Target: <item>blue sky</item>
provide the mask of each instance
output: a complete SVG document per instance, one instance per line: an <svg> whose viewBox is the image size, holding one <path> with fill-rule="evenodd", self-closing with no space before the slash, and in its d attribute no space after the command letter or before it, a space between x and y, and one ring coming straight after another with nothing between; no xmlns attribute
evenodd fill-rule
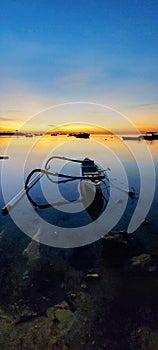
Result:
<svg viewBox="0 0 158 350"><path fill-rule="evenodd" d="M21 122L34 113L57 102L84 100L105 103L127 113L130 118L141 124L142 118L151 115L153 123L157 124L158 80L158 23L157 19L158 9L158 2L145 0L122 1L82 0L76 1L64 0L44 1L25 0L3 1L1 2L0 23L1 32L0 37L1 48L0 61L0 81L1 85L0 92L2 100L0 113L1 125L8 121L17 120Z"/></svg>

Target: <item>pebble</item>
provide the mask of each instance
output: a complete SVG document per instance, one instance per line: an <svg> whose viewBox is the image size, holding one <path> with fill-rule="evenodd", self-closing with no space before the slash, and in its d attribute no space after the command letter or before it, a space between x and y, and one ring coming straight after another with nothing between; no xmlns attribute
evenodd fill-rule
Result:
<svg viewBox="0 0 158 350"><path fill-rule="evenodd" d="M86 276L86 277L99 278L101 276L97 273L88 273Z"/></svg>
<svg viewBox="0 0 158 350"><path fill-rule="evenodd" d="M63 301L62 303L54 305L54 308L58 309L62 309L63 311L63 309L68 310L69 308L69 306L67 302Z"/></svg>
<svg viewBox="0 0 158 350"><path fill-rule="evenodd" d="M74 299L78 296L77 295L76 293L70 293L69 296Z"/></svg>

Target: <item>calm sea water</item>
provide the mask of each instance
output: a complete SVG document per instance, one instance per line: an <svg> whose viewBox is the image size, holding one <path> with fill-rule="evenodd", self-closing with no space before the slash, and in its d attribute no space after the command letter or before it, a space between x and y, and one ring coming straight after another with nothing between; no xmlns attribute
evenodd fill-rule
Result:
<svg viewBox="0 0 158 350"><path fill-rule="evenodd" d="M83 227L88 228L88 240L85 244L90 243L96 240L96 236L89 238L91 234L91 230L90 223L95 223L95 231L98 230L100 236L104 234L109 227L115 230L128 230L131 221L138 203L141 189L141 199L139 211L136 218L137 222L133 233L142 236L145 231L147 245L158 232L158 221L157 217L158 203L158 141L150 142L130 140L125 142L120 138L104 135L92 135L90 139L77 139L64 136L20 137L1 137L0 142L0 151L1 155L8 155L9 159L0 161L1 173L1 190L0 206L1 208L23 188L25 179L31 170L35 168L43 168L48 158L55 155L68 157L82 160L86 157L93 159L99 165L107 171L107 175L110 181L109 185L110 203L109 211L106 215L107 203L97 210L102 211L93 216L95 208L93 206L91 213L87 212L81 200L80 186L80 182L78 181L57 185L49 181L44 177L30 192L33 200L40 204L47 203L54 203L53 208L37 209L31 206L26 196L21 200L7 216L3 216L0 210L0 225L1 232L6 233L11 236L13 232L23 231L32 237L38 232L39 218L52 225L55 234L55 227L60 227L68 229L72 229L78 227L82 231ZM69 175L80 175L80 164L56 160L51 163L50 170L68 174ZM128 194L129 190L135 193L135 198L131 199ZM149 225L141 225L146 217L149 221ZM106 195L106 189L102 187L102 191L104 198ZM55 245L60 247L60 241ZM155 169L155 178L152 170Z"/></svg>

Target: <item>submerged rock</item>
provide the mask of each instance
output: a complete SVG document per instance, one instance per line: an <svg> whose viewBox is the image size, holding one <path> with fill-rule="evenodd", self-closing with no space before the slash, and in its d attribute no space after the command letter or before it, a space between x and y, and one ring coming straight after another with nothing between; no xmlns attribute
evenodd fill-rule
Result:
<svg viewBox="0 0 158 350"><path fill-rule="evenodd" d="M87 289L87 284L86 283L82 283L81 286L82 289Z"/></svg>
<svg viewBox="0 0 158 350"><path fill-rule="evenodd" d="M27 258L30 265L33 265L39 263L40 259L39 244L39 243L35 241L31 241L27 247L23 252L23 256Z"/></svg>
<svg viewBox="0 0 158 350"><path fill-rule="evenodd" d="M149 254L143 253L137 256L134 256L131 260L131 266L135 268L141 269L151 272L156 271L157 268L156 265L153 264L151 255Z"/></svg>
<svg viewBox="0 0 158 350"><path fill-rule="evenodd" d="M103 256L106 263L118 264L122 264L128 255L129 250L128 235L126 232L116 232L103 236L102 238Z"/></svg>
<svg viewBox="0 0 158 350"><path fill-rule="evenodd" d="M13 320L11 316L7 314L5 310L0 307L0 319L5 320L6 323L11 323Z"/></svg>
<svg viewBox="0 0 158 350"><path fill-rule="evenodd" d="M148 254L142 253L144 254L137 255L139 256L134 256L131 260L132 265L135 266L139 266L144 267L151 262L151 256Z"/></svg>
<svg viewBox="0 0 158 350"><path fill-rule="evenodd" d="M130 349L133 350L137 349L148 350L157 350L158 348L158 333L155 329L154 331L148 327L144 326L131 333Z"/></svg>
<svg viewBox="0 0 158 350"><path fill-rule="evenodd" d="M68 333L71 329L73 325L76 318L76 314L71 311L68 304L64 301L63 302L59 304L54 306L47 309L47 315L48 319L57 324L58 331L60 331L60 337L62 332L62 336Z"/></svg>
<svg viewBox="0 0 158 350"><path fill-rule="evenodd" d="M128 234L126 232L122 231L123 232L111 232L111 233L106 235L102 237L102 243L105 244L109 244L113 245L116 244L120 245L119 244L123 245L128 246Z"/></svg>
<svg viewBox="0 0 158 350"><path fill-rule="evenodd" d="M40 253L39 246L40 248L39 238L39 234L40 234L39 230L38 230L34 237L34 238L28 245L23 252L23 256L27 258L28 260L28 265L31 267L36 267L36 268L40 266Z"/></svg>

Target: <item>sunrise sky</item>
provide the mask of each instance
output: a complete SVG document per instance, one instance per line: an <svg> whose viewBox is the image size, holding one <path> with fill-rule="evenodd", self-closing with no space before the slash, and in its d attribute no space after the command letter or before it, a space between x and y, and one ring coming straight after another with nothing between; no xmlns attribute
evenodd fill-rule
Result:
<svg viewBox="0 0 158 350"><path fill-rule="evenodd" d="M0 95L1 99L0 116L0 130L15 130L21 127L29 129L28 121L31 116L51 106L65 102L82 101L88 101L113 107L128 117L141 131L158 130L158 23L157 19L158 9L158 2L154 0L113 0L109 1L103 0L45 0L7 0L1 2L0 21L1 34L0 39L1 46L0 63ZM37 130L49 129L50 122L56 127L58 123L58 118L53 112L47 121L47 116L43 114L43 118L29 127ZM69 113L67 109L67 119L63 118L63 122L74 122L89 123L90 116L87 120L86 110L81 116L82 110L78 111L77 104L73 111L73 118L68 117ZM96 119L99 126L107 128L107 117L102 113L101 119ZM123 131L128 131L123 122L119 125ZM117 132L118 120L112 126Z"/></svg>

